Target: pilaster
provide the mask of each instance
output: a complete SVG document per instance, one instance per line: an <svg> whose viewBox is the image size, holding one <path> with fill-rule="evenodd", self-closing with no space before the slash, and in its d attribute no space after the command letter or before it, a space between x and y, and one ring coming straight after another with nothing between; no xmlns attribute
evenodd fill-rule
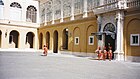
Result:
<svg viewBox="0 0 140 79"><path fill-rule="evenodd" d="M119 10L119 11L116 12L117 17L116 17L117 31L117 42L116 40L117 46L116 51L114 53L115 56L114 56L116 60L120 61L123 60L124 60L124 56L123 45L123 33L124 19L124 11Z"/></svg>
<svg viewBox="0 0 140 79"><path fill-rule="evenodd" d="M60 22L63 22L63 1L61 1L61 17Z"/></svg>
<svg viewBox="0 0 140 79"><path fill-rule="evenodd" d="M84 0L84 9L83 18L87 17L87 0Z"/></svg>
<svg viewBox="0 0 140 79"><path fill-rule="evenodd" d="M71 20L74 20L74 0L72 0L72 2L71 6L72 4L71 9Z"/></svg>

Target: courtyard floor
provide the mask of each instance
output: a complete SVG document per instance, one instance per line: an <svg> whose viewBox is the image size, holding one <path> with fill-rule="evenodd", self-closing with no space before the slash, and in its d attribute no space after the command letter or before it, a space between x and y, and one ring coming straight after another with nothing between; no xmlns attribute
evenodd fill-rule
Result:
<svg viewBox="0 0 140 79"><path fill-rule="evenodd" d="M7 51L8 52L0 51L0 79L140 79L140 63L133 62L115 61L107 61L109 60L104 61L92 60L91 58L85 57L79 57L71 55L49 53L48 56L41 56L41 53L35 52L23 52L25 51L20 52L16 52L12 51L13 52Z"/></svg>

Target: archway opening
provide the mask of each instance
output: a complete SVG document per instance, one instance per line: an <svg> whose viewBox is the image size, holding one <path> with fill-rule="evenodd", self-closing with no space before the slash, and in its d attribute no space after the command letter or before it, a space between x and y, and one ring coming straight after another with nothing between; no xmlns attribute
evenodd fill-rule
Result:
<svg viewBox="0 0 140 79"><path fill-rule="evenodd" d="M53 38L53 51L54 53L58 53L58 32L56 31L54 31Z"/></svg>
<svg viewBox="0 0 140 79"><path fill-rule="evenodd" d="M39 40L40 40L39 43L39 49L42 49L43 39L43 34L41 32L40 34L39 37L40 35Z"/></svg>
<svg viewBox="0 0 140 79"><path fill-rule="evenodd" d="M115 51L116 47L116 42L115 44L116 40L116 30L115 26L111 23L107 23L104 28L103 30L105 34L105 39L104 37L105 41L105 45L107 52L109 49L109 47L112 47L112 52L114 52ZM114 53L113 54L113 59L114 57Z"/></svg>
<svg viewBox="0 0 140 79"><path fill-rule="evenodd" d="M63 43L62 47L64 50L68 50L68 29L64 29L63 32Z"/></svg>
<svg viewBox="0 0 140 79"><path fill-rule="evenodd" d="M46 34L46 44L48 48L49 50L50 48L50 33L48 31Z"/></svg>
<svg viewBox="0 0 140 79"><path fill-rule="evenodd" d="M19 33L15 30L14 30L10 32L9 41L9 43L13 45L14 48L18 48L18 46L19 40L18 42L19 38Z"/></svg>
<svg viewBox="0 0 140 79"><path fill-rule="evenodd" d="M28 32L26 36L26 45L28 43L30 46L30 48L33 48L34 38L34 34L32 32Z"/></svg>
<svg viewBox="0 0 140 79"><path fill-rule="evenodd" d="M1 41L2 37L2 33L0 29L0 49L1 47L1 43L2 39Z"/></svg>

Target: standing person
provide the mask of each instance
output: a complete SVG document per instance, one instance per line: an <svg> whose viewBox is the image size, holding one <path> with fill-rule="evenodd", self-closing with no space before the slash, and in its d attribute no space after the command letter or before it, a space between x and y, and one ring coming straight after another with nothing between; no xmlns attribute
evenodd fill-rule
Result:
<svg viewBox="0 0 140 79"><path fill-rule="evenodd" d="M103 60L106 60L107 56L106 46L105 48L104 46L103 55Z"/></svg>
<svg viewBox="0 0 140 79"><path fill-rule="evenodd" d="M100 47L98 47L95 52L96 53L97 53L98 60L100 60Z"/></svg>
<svg viewBox="0 0 140 79"><path fill-rule="evenodd" d="M44 52L43 50L43 56L47 56L48 50L46 45L44 45L43 48Z"/></svg>
<svg viewBox="0 0 140 79"><path fill-rule="evenodd" d="M112 47L109 47L108 55L109 59L110 62L112 59Z"/></svg>

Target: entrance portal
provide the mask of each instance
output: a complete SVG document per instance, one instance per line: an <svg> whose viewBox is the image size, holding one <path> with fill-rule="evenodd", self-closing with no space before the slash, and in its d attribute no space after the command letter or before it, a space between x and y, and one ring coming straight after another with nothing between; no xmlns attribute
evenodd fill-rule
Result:
<svg viewBox="0 0 140 79"><path fill-rule="evenodd" d="M112 47L112 52L116 51L115 50L116 46L115 48L116 44L115 46L116 42L115 44L116 37L115 32L115 26L111 23L107 23L109 24L106 24L103 31L104 31L105 35L105 45L107 52L109 49L109 47ZM113 54L113 59L114 57L114 53Z"/></svg>
<svg viewBox="0 0 140 79"><path fill-rule="evenodd" d="M54 31L53 38L53 51L54 53L58 53L58 32L56 31Z"/></svg>
<svg viewBox="0 0 140 79"><path fill-rule="evenodd" d="M9 43L11 43L9 44L14 43L14 48L18 48L18 44L19 40L18 42L19 37L19 33L15 30L14 30L10 32L9 39Z"/></svg>
<svg viewBox="0 0 140 79"><path fill-rule="evenodd" d="M62 45L63 49L68 50L68 29L64 29L66 30L63 30L63 47Z"/></svg>

